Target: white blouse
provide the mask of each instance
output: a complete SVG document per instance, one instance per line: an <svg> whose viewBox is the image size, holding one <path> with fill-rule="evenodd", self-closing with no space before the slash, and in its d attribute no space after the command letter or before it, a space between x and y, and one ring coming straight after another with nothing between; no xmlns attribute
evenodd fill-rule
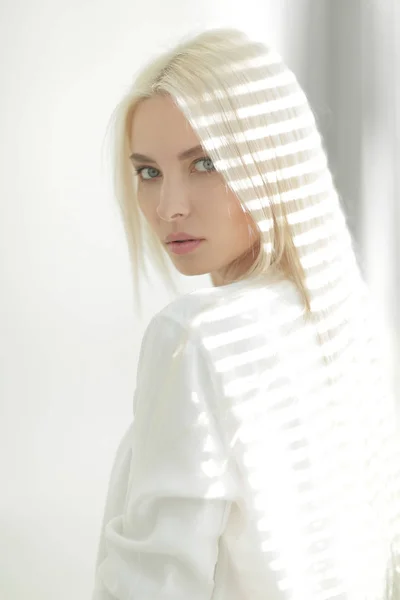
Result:
<svg viewBox="0 0 400 600"><path fill-rule="evenodd" d="M400 455L394 402L383 381L376 356L376 344L368 332L363 310L353 312L353 354L346 356L340 380L333 386L322 359L313 324L302 321L304 309L295 285L281 278L268 282L263 278L195 292L177 299L153 318L143 337L134 402L134 418L118 448L110 480L96 565L94 600L324 600L332 598L347 600L400 600L400 563L395 544L400 532Z"/></svg>

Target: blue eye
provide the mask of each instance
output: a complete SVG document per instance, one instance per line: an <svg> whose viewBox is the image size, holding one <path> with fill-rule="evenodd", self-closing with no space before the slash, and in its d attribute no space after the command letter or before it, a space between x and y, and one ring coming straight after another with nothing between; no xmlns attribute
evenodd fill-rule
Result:
<svg viewBox="0 0 400 600"><path fill-rule="evenodd" d="M195 161L195 164L200 163L198 162L209 163L211 166L211 168L206 170L205 172L210 172L215 171L215 167L214 167L212 159L208 157L204 157L200 159Z"/></svg>
<svg viewBox="0 0 400 600"><path fill-rule="evenodd" d="M154 171L158 172L158 170L153 167L147 167L143 166L145 167L135 168L136 175L137 174L143 181L147 181L155 178L153 177L146 178L142 176L142 172L146 170L147 169L150 171Z"/></svg>

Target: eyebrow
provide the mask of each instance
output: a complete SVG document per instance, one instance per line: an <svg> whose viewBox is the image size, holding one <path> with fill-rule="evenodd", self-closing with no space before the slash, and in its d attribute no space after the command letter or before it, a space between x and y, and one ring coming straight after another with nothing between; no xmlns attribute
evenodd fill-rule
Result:
<svg viewBox="0 0 400 600"><path fill-rule="evenodd" d="M182 152L178 156L178 160L183 160L197 154L201 151L201 152L205 152L205 151L201 144L196 146ZM145 161L151 163L156 164L156 161L150 157L139 153L132 153L129 158L136 161Z"/></svg>

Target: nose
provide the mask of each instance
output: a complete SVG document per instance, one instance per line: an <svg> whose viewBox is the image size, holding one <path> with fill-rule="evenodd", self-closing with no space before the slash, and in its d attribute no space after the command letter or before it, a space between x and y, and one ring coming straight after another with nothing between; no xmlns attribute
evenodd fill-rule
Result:
<svg viewBox="0 0 400 600"><path fill-rule="evenodd" d="M171 222L188 216L190 211L187 191L184 185L180 182L164 181L161 188L159 203L157 209L157 213L160 218L165 221Z"/></svg>

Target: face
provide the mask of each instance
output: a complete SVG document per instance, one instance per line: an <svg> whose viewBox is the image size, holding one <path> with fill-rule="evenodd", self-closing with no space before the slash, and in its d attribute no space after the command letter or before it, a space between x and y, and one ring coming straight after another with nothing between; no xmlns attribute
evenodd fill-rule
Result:
<svg viewBox="0 0 400 600"><path fill-rule="evenodd" d="M216 171L211 160L201 147L182 157L181 154L201 144L199 139L180 110L168 96L155 96L140 102L135 111L131 132L131 152L148 157L131 157L134 168L139 171L137 188L139 207L148 223L157 236L179 272L189 276L210 273L214 285L225 285L246 271L254 261L259 241L259 234L251 217L244 212L237 197L226 184L222 175ZM201 241L171 244L166 239L168 235L186 233L189 237Z"/></svg>

